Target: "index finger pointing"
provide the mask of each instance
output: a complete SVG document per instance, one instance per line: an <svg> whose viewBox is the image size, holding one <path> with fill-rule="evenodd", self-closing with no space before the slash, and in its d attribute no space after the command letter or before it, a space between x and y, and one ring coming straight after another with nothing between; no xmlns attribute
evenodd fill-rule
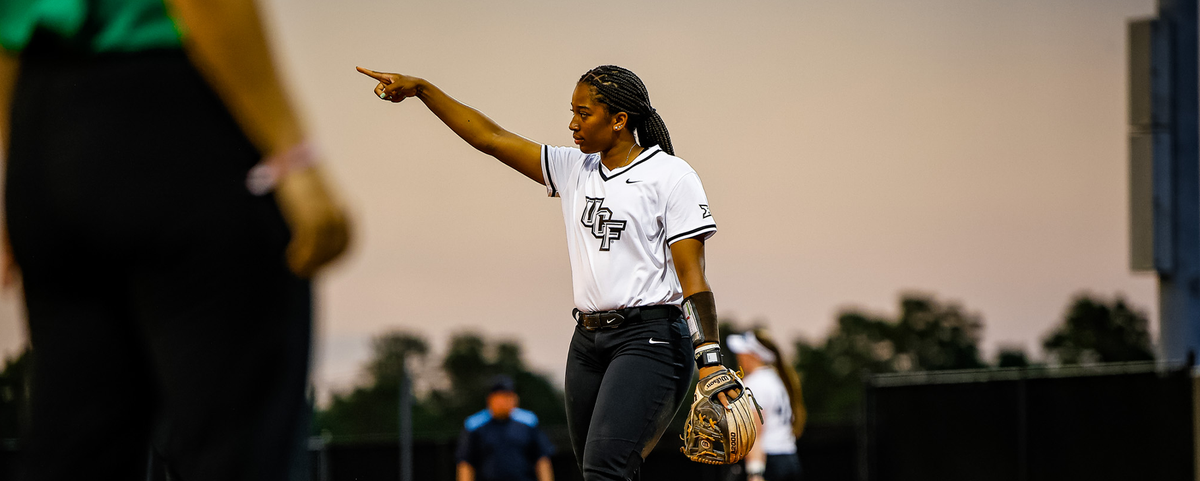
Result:
<svg viewBox="0 0 1200 481"><path fill-rule="evenodd" d="M357 71L384 83L389 83L384 75L379 73L372 70L361 67L356 67Z"/></svg>

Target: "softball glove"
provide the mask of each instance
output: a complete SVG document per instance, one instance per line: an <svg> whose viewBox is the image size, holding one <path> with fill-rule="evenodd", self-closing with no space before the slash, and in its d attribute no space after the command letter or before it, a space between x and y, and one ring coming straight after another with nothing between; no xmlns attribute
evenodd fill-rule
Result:
<svg viewBox="0 0 1200 481"><path fill-rule="evenodd" d="M683 434L684 446L680 449L691 461L708 464L719 465L736 463L745 457L753 447L757 434L756 426L752 416L757 415L761 424L761 409L738 375L726 367L699 380ZM717 394L733 387L739 388L741 393L731 400L727 409L717 398Z"/></svg>

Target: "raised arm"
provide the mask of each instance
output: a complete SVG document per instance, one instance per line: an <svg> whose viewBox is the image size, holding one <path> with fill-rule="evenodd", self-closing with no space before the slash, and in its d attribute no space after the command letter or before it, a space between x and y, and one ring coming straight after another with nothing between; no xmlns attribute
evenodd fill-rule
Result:
<svg viewBox="0 0 1200 481"><path fill-rule="evenodd" d="M494 157L539 184L545 184L540 165L540 145L502 128L481 112L458 101L424 79L400 74L377 72L357 66L358 71L379 81L374 93L382 99L397 103L409 97L417 97L440 119L461 138L479 151Z"/></svg>

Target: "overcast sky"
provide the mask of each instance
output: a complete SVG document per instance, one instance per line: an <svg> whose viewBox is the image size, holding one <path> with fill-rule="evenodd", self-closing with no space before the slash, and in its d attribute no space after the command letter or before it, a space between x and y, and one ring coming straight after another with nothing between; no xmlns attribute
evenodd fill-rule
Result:
<svg viewBox="0 0 1200 481"><path fill-rule="evenodd" d="M781 338L823 338L841 309L851 306L893 316L901 292L926 292L980 314L986 322L985 348L1017 344L1037 353L1041 337L1059 321L1072 295L1085 291L1108 297L1122 295L1157 321L1155 278L1128 270L1126 21L1154 13L1152 0L660 1L369 1L269 0L264 6L288 83L326 157L329 169L355 213L357 236L352 253L321 280L315 378L321 391L353 383L371 336L394 328L424 333L439 350L453 333L469 329L522 342L532 366L560 380L573 322L569 266L558 199L546 199L543 188L461 142L416 100L393 105L372 97L373 81L354 72L355 65L422 76L515 132L542 143L570 146L568 102L577 77L598 64L630 67L644 80L681 156L700 173L720 230L707 244L708 275L721 315L768 324ZM0 299L0 352L14 354L26 338L14 295Z"/></svg>

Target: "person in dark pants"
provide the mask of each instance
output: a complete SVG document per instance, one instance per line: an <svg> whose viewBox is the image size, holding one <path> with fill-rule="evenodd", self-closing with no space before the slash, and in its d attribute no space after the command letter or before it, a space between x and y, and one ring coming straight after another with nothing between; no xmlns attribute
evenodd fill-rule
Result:
<svg viewBox="0 0 1200 481"><path fill-rule="evenodd" d="M544 186L548 196L560 199L573 281L576 329L568 350L565 374L566 411L573 450L585 481L638 479L643 461L657 443L687 396L693 372L703 377L722 371L714 295L705 274L705 243L718 229L698 173L676 154L664 120L651 105L647 87L631 70L606 64L585 72L574 84L568 125L575 147L558 147L534 142L505 129L480 112L461 103L424 78L357 68L378 82L373 91L381 100L396 103L415 96L465 142ZM717 395L724 405L741 390L730 387Z"/></svg>
<svg viewBox="0 0 1200 481"><path fill-rule="evenodd" d="M153 445L174 480L293 480L304 464L303 436L309 424L306 399L312 315L310 276L344 250L349 236L344 214L325 185L313 151L278 82L253 0L228 1L164 0L97 0L4 2L0 13L0 138L6 151L4 277L12 281L19 267L33 357L31 428L22 442L22 480L144 479L149 445Z"/></svg>
<svg viewBox="0 0 1200 481"><path fill-rule="evenodd" d="M546 436L537 428L538 418L534 413L517 407L518 399L512 379L506 376L498 376L493 379L487 401L487 408L467 418L456 450L457 468L457 481L554 481L550 456L554 454L554 448Z"/></svg>

